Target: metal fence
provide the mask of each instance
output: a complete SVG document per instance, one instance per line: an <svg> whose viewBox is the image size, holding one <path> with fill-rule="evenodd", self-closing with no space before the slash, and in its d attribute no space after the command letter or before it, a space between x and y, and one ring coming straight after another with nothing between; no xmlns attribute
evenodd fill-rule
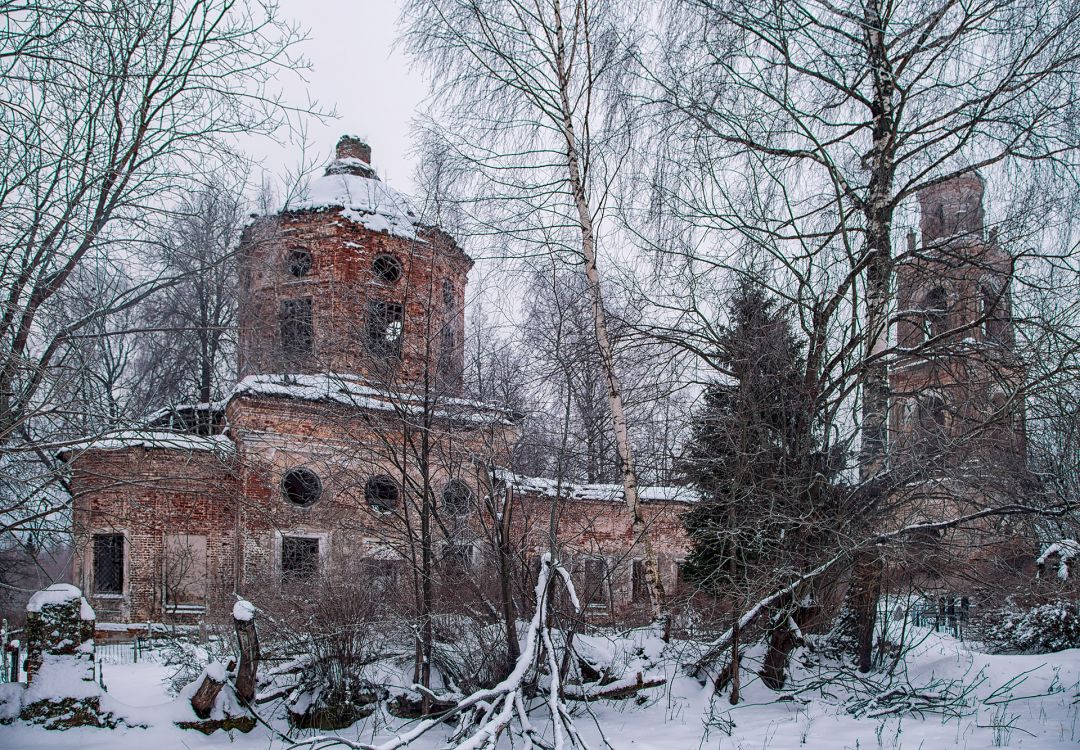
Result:
<svg viewBox="0 0 1080 750"><path fill-rule="evenodd" d="M146 643L141 639L137 638L131 641L121 642L103 642L95 645L95 658L99 664L130 664L148 660L150 655Z"/></svg>

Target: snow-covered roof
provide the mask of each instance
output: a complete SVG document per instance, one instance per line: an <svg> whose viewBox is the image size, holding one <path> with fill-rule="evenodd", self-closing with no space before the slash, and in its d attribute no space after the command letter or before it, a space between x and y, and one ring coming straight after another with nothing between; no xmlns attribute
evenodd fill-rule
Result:
<svg viewBox="0 0 1080 750"><path fill-rule="evenodd" d="M89 450L116 450L137 447L176 450L190 452L211 452L223 455L233 453L235 446L225 435L202 436L188 433L153 429L136 429L111 432L67 447L63 451L67 456Z"/></svg>
<svg viewBox="0 0 1080 750"><path fill-rule="evenodd" d="M562 495L571 500L625 502L622 484L576 484L563 482L561 489ZM638 490L640 500L644 502L670 502L693 503L701 499L698 491L689 487L665 486L640 486ZM497 478L510 484L519 491L554 496L559 485L555 479L540 477L526 477L503 470L497 470Z"/></svg>
<svg viewBox="0 0 1080 750"><path fill-rule="evenodd" d="M276 396L311 401L336 403L352 407L382 411L420 415L424 406L423 396L377 387L359 375L334 373L320 374L283 374L251 375L240 381L233 390L232 396L249 395ZM498 424L510 425L514 423L513 414L487 403L459 398L441 397L434 403L433 416L479 425Z"/></svg>
<svg viewBox="0 0 1080 750"><path fill-rule="evenodd" d="M416 216L404 196L378 179L367 164L358 159L346 157L331 162L324 175L311 181L308 186L304 198L286 205L284 211L316 211L340 209L338 213L344 218L362 225L370 231L382 232L410 239L417 239ZM361 167L370 170L364 174L355 174Z"/></svg>

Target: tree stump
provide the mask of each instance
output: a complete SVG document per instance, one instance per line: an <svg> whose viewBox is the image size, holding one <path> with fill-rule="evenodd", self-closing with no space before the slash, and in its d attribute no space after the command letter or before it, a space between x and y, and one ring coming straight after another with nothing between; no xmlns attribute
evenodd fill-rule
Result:
<svg viewBox="0 0 1080 750"><path fill-rule="evenodd" d="M206 669L201 683L191 698L191 705L196 715L201 719L209 719L211 715L218 696L225 684L226 674L223 666L218 662L212 662Z"/></svg>
<svg viewBox="0 0 1080 750"><path fill-rule="evenodd" d="M258 638L255 622L255 607L249 602L242 600L234 604L233 613L234 621L240 653L240 660L236 680L236 692L244 703L250 705L255 699L257 684L256 678L260 655Z"/></svg>

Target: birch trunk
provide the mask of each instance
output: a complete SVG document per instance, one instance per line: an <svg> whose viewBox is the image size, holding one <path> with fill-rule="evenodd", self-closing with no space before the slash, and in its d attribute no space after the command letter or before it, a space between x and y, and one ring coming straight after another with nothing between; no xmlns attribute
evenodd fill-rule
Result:
<svg viewBox="0 0 1080 750"><path fill-rule="evenodd" d="M663 611L664 590L650 534L640 507L636 469L629 437L620 383L614 365L613 349L608 332L597 260L594 223L587 196L586 185L587 177L582 168L570 97L570 72L567 62L565 35L560 2L556 0L554 7L556 46L555 55L562 133L565 142L567 175L580 227L584 270L598 348L606 383L617 450L621 465L622 482L626 505L631 517L634 538L642 543L646 575L653 618L660 619Z"/></svg>

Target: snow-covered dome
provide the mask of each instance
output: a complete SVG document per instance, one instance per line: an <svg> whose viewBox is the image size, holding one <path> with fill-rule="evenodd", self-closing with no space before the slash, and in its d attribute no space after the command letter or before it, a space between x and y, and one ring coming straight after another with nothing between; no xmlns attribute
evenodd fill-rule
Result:
<svg viewBox="0 0 1080 750"><path fill-rule="evenodd" d="M327 167L324 175L313 180L308 186L304 198L286 205L285 211L315 211L340 209L339 214L345 218L358 223L372 231L381 232L416 240L417 228L414 222L416 217L404 196L380 181L370 163L370 147L355 136L343 136L338 142L336 159Z"/></svg>

